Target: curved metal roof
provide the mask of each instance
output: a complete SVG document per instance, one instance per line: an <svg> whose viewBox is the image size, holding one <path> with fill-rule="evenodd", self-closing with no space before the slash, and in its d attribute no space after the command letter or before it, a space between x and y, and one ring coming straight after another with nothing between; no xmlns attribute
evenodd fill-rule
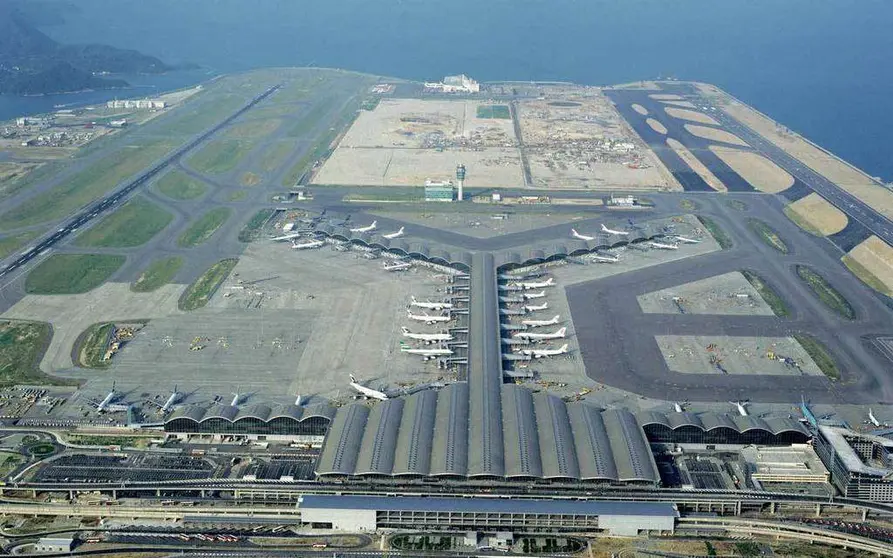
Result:
<svg viewBox="0 0 893 558"><path fill-rule="evenodd" d="M370 412L369 408L361 404L353 404L340 409L331 425L318 461L316 471L318 475L350 475L354 473L366 423Z"/></svg>
<svg viewBox="0 0 893 558"><path fill-rule="evenodd" d="M581 402L567 404L567 410L577 458L580 470L580 479L585 480L618 480L618 473L610 442L603 418L598 409Z"/></svg>
<svg viewBox="0 0 893 558"><path fill-rule="evenodd" d="M239 407L228 405L215 405L208 409L204 416L202 418L202 422L213 419L224 419L232 422L239 413Z"/></svg>
<svg viewBox="0 0 893 558"><path fill-rule="evenodd" d="M503 432L505 478L519 477L523 478L528 477L542 478L543 474L537 426L537 418L534 410L532 394L529 390L513 384L506 384L502 386L501 397Z"/></svg>
<svg viewBox="0 0 893 558"><path fill-rule="evenodd" d="M655 424L664 426L668 428L672 428L671 424L668 418L668 412L667 414L656 411L642 411L637 414L637 418L642 426Z"/></svg>
<svg viewBox="0 0 893 558"><path fill-rule="evenodd" d="M405 401L401 399L392 399L377 404L369 414L366 424L355 468L355 474L364 475L388 475L392 474L398 431Z"/></svg>
<svg viewBox="0 0 893 558"><path fill-rule="evenodd" d="M624 409L611 409L602 413L618 473L618 480L625 482L638 481L643 481L655 483L659 482L659 476L649 444L639 424L632 413Z"/></svg>
<svg viewBox="0 0 893 558"><path fill-rule="evenodd" d="M206 408L195 405L186 406L175 409L168 417L165 421L166 423L178 419L188 419L197 423L200 422L206 413Z"/></svg>
<svg viewBox="0 0 893 558"><path fill-rule="evenodd" d="M240 409L234 421L245 419L254 419L262 421L267 421L272 414L272 409L269 405L263 404L256 404L243 409Z"/></svg>
<svg viewBox="0 0 893 558"><path fill-rule="evenodd" d="M544 392L533 394L533 402L535 411L542 467L542 477L549 479L556 479L560 478L573 479L580 479L580 469L575 448L573 435L565 402L558 397Z"/></svg>
<svg viewBox="0 0 893 558"><path fill-rule="evenodd" d="M702 423L699 417L693 413L685 412L679 413L675 412L673 413L667 413L665 416L669 423L670 427L674 429L684 427L695 427L703 430L704 428Z"/></svg>
<svg viewBox="0 0 893 558"><path fill-rule="evenodd" d="M393 470L393 475L427 475L430 469L432 448L435 431L435 421L438 398L438 392L429 390L414 394L406 398L401 420L395 451Z"/></svg>
<svg viewBox="0 0 893 558"><path fill-rule="evenodd" d="M305 408L293 404L291 405L280 405L274 408L267 421L271 421L275 419L289 419L299 421L303 420Z"/></svg>
<svg viewBox="0 0 893 558"><path fill-rule="evenodd" d="M794 432L799 433L807 437L811 437L810 433L802 423L794 419L787 417L780 417L778 418L769 418L765 420L766 426L774 435L778 435L783 432Z"/></svg>
<svg viewBox="0 0 893 558"><path fill-rule="evenodd" d="M445 476L465 476L467 472L468 459L469 409L468 383L456 383L448 386L437 393L437 401L430 464L430 474Z"/></svg>

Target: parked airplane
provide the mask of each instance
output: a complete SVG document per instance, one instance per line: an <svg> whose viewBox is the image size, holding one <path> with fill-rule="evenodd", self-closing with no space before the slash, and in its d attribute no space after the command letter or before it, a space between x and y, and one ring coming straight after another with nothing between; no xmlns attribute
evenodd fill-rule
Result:
<svg viewBox="0 0 893 558"><path fill-rule="evenodd" d="M321 247L325 244L325 240L313 240L303 243L298 243L292 240L292 248L297 250L308 249L313 249Z"/></svg>
<svg viewBox="0 0 893 558"><path fill-rule="evenodd" d="M412 261L398 261L393 263L383 262L383 269L390 272L403 271L410 269L412 266Z"/></svg>
<svg viewBox="0 0 893 558"><path fill-rule="evenodd" d="M348 229L352 232L360 233L369 232L375 230L377 226L377 222L375 219L370 225L361 227L354 228Z"/></svg>
<svg viewBox="0 0 893 558"><path fill-rule="evenodd" d="M614 230L609 228L603 224L601 226L602 233L603 232L608 234L625 236L629 235L629 231L624 231Z"/></svg>
<svg viewBox="0 0 893 558"><path fill-rule="evenodd" d="M408 318L412 320L424 322L429 325L436 323L443 323L451 321L452 318L449 316L432 316L427 314L427 313L419 315L413 314L412 312L408 312Z"/></svg>
<svg viewBox="0 0 893 558"><path fill-rule="evenodd" d="M89 402L96 408L97 413L101 414L107 410L109 406L117 400L121 395L116 391L115 387L115 383L113 381L113 386L103 400L99 401L90 400Z"/></svg>
<svg viewBox="0 0 893 558"><path fill-rule="evenodd" d="M609 256L598 254L592 254L588 257L593 261L599 263L614 263L619 262L619 258L615 256Z"/></svg>
<svg viewBox="0 0 893 558"><path fill-rule="evenodd" d="M524 307L527 312L531 312L544 310L548 309L548 302L544 302L540 305L528 305L524 306Z"/></svg>
<svg viewBox="0 0 893 558"><path fill-rule="evenodd" d="M372 398L384 401L390 398L384 393L380 391L369 388L360 384L353 375L350 375L350 387L352 388L365 397Z"/></svg>
<svg viewBox="0 0 893 558"><path fill-rule="evenodd" d="M563 344L559 349L526 349L521 351L522 354L534 358L539 358L555 356L568 353L568 344Z"/></svg>
<svg viewBox="0 0 893 558"><path fill-rule="evenodd" d="M573 228L571 230L571 236L574 238L586 241L590 241L595 240L596 237L592 236L589 236L581 234Z"/></svg>
<svg viewBox="0 0 893 558"><path fill-rule="evenodd" d="M401 227L399 230L392 233L390 233L382 235L383 238L390 239L394 239L400 237L404 235L404 227Z"/></svg>
<svg viewBox="0 0 893 558"><path fill-rule="evenodd" d="M554 285L554 279L551 277L545 281L541 281L537 282L536 281L528 282L518 282L511 285L518 286L524 289L537 289L552 286Z"/></svg>
<svg viewBox="0 0 893 558"><path fill-rule="evenodd" d="M678 403L674 403L674 410L676 413L680 413L684 412L684 409L682 405Z"/></svg>
<svg viewBox="0 0 893 558"><path fill-rule="evenodd" d="M552 319L548 320L526 320L522 321L522 324L531 327L538 327L558 324L560 319L560 315L555 315Z"/></svg>
<svg viewBox="0 0 893 558"><path fill-rule="evenodd" d="M735 405L740 416L749 416L746 406L748 405L748 401L738 401L736 402L729 402L734 405Z"/></svg>
<svg viewBox="0 0 893 558"><path fill-rule="evenodd" d="M678 250L678 246L674 244L668 244L654 241L649 243L652 247L659 249L666 250Z"/></svg>
<svg viewBox="0 0 893 558"><path fill-rule="evenodd" d="M524 293L521 295L525 300L529 300L541 298L545 297L546 295L545 291L544 290L538 293Z"/></svg>
<svg viewBox="0 0 893 558"><path fill-rule="evenodd" d="M176 384L174 390L166 401L161 407L160 410L162 414L167 413L179 400L182 396L182 394L178 392Z"/></svg>
<svg viewBox="0 0 893 558"><path fill-rule="evenodd" d="M701 242L701 240L686 237L678 235L674 235L675 240L679 242L690 244L696 244Z"/></svg>
<svg viewBox="0 0 893 558"><path fill-rule="evenodd" d="M294 232L271 238L272 241L285 241L290 240L304 236L307 232Z"/></svg>
<svg viewBox="0 0 893 558"><path fill-rule="evenodd" d="M448 348L432 348L428 349L418 348L413 348L401 342L400 350L404 353L422 356L426 360L433 358L452 355L453 351Z"/></svg>
<svg viewBox="0 0 893 558"><path fill-rule="evenodd" d="M411 296L411 306L435 310L452 309L454 304L446 302L418 301L414 296Z"/></svg>
<svg viewBox="0 0 893 558"><path fill-rule="evenodd" d="M567 327L563 327L551 333L536 333L524 332L516 333L513 337L521 339L534 340L542 340L561 339L565 338Z"/></svg>
<svg viewBox="0 0 893 558"><path fill-rule="evenodd" d="M870 424L876 428L884 428L888 427L888 425L879 421L873 413L873 409L869 408L868 417L868 421L866 421L866 424Z"/></svg>
<svg viewBox="0 0 893 558"><path fill-rule="evenodd" d="M426 342L427 343L451 341L454 337L447 333L434 333L430 334L418 333L414 333L405 327L401 327L401 329L403 336L408 338Z"/></svg>

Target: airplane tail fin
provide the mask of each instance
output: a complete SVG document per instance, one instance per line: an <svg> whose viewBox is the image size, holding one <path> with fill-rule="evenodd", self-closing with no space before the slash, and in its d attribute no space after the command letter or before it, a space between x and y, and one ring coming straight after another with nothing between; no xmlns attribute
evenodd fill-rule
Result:
<svg viewBox="0 0 893 558"><path fill-rule="evenodd" d="M411 302L416 302L416 299L414 295L411 295Z"/></svg>
<svg viewBox="0 0 893 558"><path fill-rule="evenodd" d="M580 235L573 227L571 230L572 235L576 237L579 237Z"/></svg>
<svg viewBox="0 0 893 558"><path fill-rule="evenodd" d="M355 377L351 374L349 376L351 383L358 383Z"/></svg>
<svg viewBox="0 0 893 558"><path fill-rule="evenodd" d="M560 349L561 352L564 353L568 351L569 344L564 344Z"/></svg>
<svg viewBox="0 0 893 558"><path fill-rule="evenodd" d="M373 228L377 226L377 220L373 220L373 221L370 226Z"/></svg>
<svg viewBox="0 0 893 558"><path fill-rule="evenodd" d="M404 335L406 335L410 333L409 329L408 328L404 326L405 327L401 327L401 330Z"/></svg>
<svg viewBox="0 0 893 558"><path fill-rule="evenodd" d="M560 319L560 315L555 315L552 320L554 323L558 323L558 322Z"/></svg>
<svg viewBox="0 0 893 558"><path fill-rule="evenodd" d="M547 285L552 285L554 282L554 278L550 277L546 282Z"/></svg>
<svg viewBox="0 0 893 558"><path fill-rule="evenodd" d="M556 333L561 336L564 336L566 333L567 328L565 327L561 327Z"/></svg>

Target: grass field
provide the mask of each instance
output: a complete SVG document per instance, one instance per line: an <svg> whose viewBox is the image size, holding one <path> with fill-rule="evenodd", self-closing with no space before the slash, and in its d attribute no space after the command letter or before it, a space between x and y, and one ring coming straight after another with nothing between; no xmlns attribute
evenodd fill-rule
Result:
<svg viewBox="0 0 893 558"><path fill-rule="evenodd" d="M275 143L268 149L264 153L259 163L259 170L263 172L272 172L280 168L285 162L287 158L291 153L295 146L293 142L289 141L281 141Z"/></svg>
<svg viewBox="0 0 893 558"><path fill-rule="evenodd" d="M98 323L90 326L80 337L76 345L78 347L77 358L77 364L82 367L88 368L101 369L107 368L111 366L111 360L105 361L102 360L115 327L113 323Z"/></svg>
<svg viewBox="0 0 893 558"><path fill-rule="evenodd" d="M245 190L235 190L228 195L226 199L230 202L242 201L248 197L248 192Z"/></svg>
<svg viewBox="0 0 893 558"><path fill-rule="evenodd" d="M261 183L262 177L257 174L253 172L247 172L242 175L240 182L241 185L247 187L252 187L256 186Z"/></svg>
<svg viewBox="0 0 893 558"><path fill-rule="evenodd" d="M886 283L860 263L852 256L848 254L842 257L841 260L850 271L865 284L874 290L887 296L893 297L893 291L888 287Z"/></svg>
<svg viewBox="0 0 893 558"><path fill-rule="evenodd" d="M329 130L319 137L314 145L299 161L295 163L283 177L281 184L287 187L294 187L302 176L312 168L315 162L328 156L330 148L341 130L347 129L356 117L357 103L349 103L339 116L338 120L331 126Z"/></svg>
<svg viewBox="0 0 893 558"><path fill-rule="evenodd" d="M31 198L0 216L0 228L7 230L32 225L65 216L107 193L126 180L144 169L170 151L174 145L167 140L158 140L154 142L137 146L128 146L117 152L111 154L47 192Z"/></svg>
<svg viewBox="0 0 893 558"><path fill-rule="evenodd" d="M250 120L234 124L225 130L225 135L232 138L253 139L261 138L274 132L282 124L281 120L273 118L274 119L266 119Z"/></svg>
<svg viewBox="0 0 893 558"><path fill-rule="evenodd" d="M773 311L776 316L781 317L786 317L790 315L789 308L782 297L758 275L748 270L742 270L741 273L760 295Z"/></svg>
<svg viewBox="0 0 893 558"><path fill-rule="evenodd" d="M740 200L735 199L731 199L726 202L729 207L736 210L741 211L748 211L748 205L744 202Z"/></svg>
<svg viewBox="0 0 893 558"><path fill-rule="evenodd" d="M851 320L856 319L855 311L845 297L836 290L824 277L814 270L804 265L797 265L795 269L798 275L823 304L842 317Z"/></svg>
<svg viewBox="0 0 893 558"><path fill-rule="evenodd" d="M506 105L481 105L477 107L476 117L480 119L511 119L510 107Z"/></svg>
<svg viewBox="0 0 893 558"><path fill-rule="evenodd" d="M123 265L126 260L125 256L115 255L83 254L55 254L41 263L28 274L25 281L25 291L30 294L77 294L89 291L104 283L109 277Z"/></svg>
<svg viewBox="0 0 893 558"><path fill-rule="evenodd" d="M235 95L222 95L214 99L210 99L203 102L196 99L175 111L172 116L168 116L163 122L153 123L153 132L163 135L193 135L208 129L235 112L247 102L247 98Z"/></svg>
<svg viewBox="0 0 893 558"><path fill-rule="evenodd" d="M148 292L153 291L166 284L170 283L181 267L183 263L181 258L177 256L160 259L155 261L145 268L137 279L131 285L131 290L138 292Z"/></svg>
<svg viewBox="0 0 893 558"><path fill-rule="evenodd" d="M229 274L235 267L238 262L237 258L230 258L219 261L212 266L195 281L189 286L180 298L178 305L181 310L188 311L194 310L205 306L212 296Z"/></svg>
<svg viewBox="0 0 893 558"><path fill-rule="evenodd" d="M226 221L232 212L231 208L219 207L208 211L202 215L199 219L193 222L190 226L178 239L178 246L186 248L193 247L203 243L209 239Z"/></svg>
<svg viewBox="0 0 893 558"><path fill-rule="evenodd" d="M793 222L803 230L815 236L821 237L825 236L818 229L794 211L790 206L786 206L783 210L783 213Z"/></svg>
<svg viewBox="0 0 893 558"><path fill-rule="evenodd" d="M220 139L207 145L188 159L187 164L197 172L212 174L223 174L233 170L247 153L253 148L253 142L249 140L231 139Z"/></svg>
<svg viewBox="0 0 893 558"><path fill-rule="evenodd" d="M35 179L43 176L47 176L49 172L59 169L59 165L53 165L33 163L18 163L11 162L7 163L0 163L0 201L16 194L30 185L34 183Z"/></svg>
<svg viewBox="0 0 893 558"><path fill-rule="evenodd" d="M156 189L164 195L174 200L183 201L195 199L202 196L207 190L207 186L201 181L183 173L178 171L174 171L167 174L157 182Z"/></svg>
<svg viewBox="0 0 893 558"><path fill-rule="evenodd" d="M29 231L27 232L5 237L0 237L0 259L4 258L23 247L27 243L40 235L44 231Z"/></svg>
<svg viewBox="0 0 893 558"><path fill-rule="evenodd" d="M758 235L763 242L772 248L784 254L788 254L789 250L785 242L780 237L777 232L766 223L757 219L751 218L747 220L749 228Z"/></svg>
<svg viewBox="0 0 893 558"><path fill-rule="evenodd" d="M328 99L315 105L305 114L303 118L288 131L287 136L289 137L296 138L305 136L315 128L332 107L333 103L332 99Z"/></svg>
<svg viewBox="0 0 893 558"><path fill-rule="evenodd" d="M45 375L38 369L39 361L50 342L53 330L49 324L41 322L14 321L2 320L0 324L0 387L5 387L21 383L59 383L59 381Z"/></svg>
<svg viewBox="0 0 893 558"><path fill-rule="evenodd" d="M683 210L688 211L697 211L700 207L696 202L692 200L687 198L683 198L680 202L680 206Z"/></svg>
<svg viewBox="0 0 893 558"><path fill-rule="evenodd" d="M728 235L716 222L709 218L704 216L698 216L698 219L714 238L723 250L729 248L734 244Z"/></svg>
<svg viewBox="0 0 893 558"><path fill-rule="evenodd" d="M833 357L823 344L813 337L805 334L795 334L794 337L825 375L832 380L840 380L840 372Z"/></svg>
<svg viewBox="0 0 893 558"><path fill-rule="evenodd" d="M263 226L273 213L273 209L264 209L257 212L241 230L238 236L239 241L244 242L250 242L256 239L257 236Z"/></svg>
<svg viewBox="0 0 893 558"><path fill-rule="evenodd" d="M173 219L173 215L141 196L135 198L104 218L96 225L78 235L74 242L75 246L88 247L128 247L139 246L147 242L170 223Z"/></svg>

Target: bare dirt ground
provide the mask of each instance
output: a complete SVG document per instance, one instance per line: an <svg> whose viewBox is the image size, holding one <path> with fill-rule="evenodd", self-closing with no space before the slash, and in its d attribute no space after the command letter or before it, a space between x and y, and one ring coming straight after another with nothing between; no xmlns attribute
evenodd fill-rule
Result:
<svg viewBox="0 0 893 558"><path fill-rule="evenodd" d="M864 281L881 292L890 296L893 292L893 248L878 237L873 235L848 252L843 261ZM852 266L848 259L852 260L858 266Z"/></svg>
<svg viewBox="0 0 893 558"><path fill-rule="evenodd" d="M664 109L667 114L672 117L693 122L704 124L719 126L719 123L711 117L703 113L696 111L673 107L665 107Z"/></svg>
<svg viewBox="0 0 893 558"><path fill-rule="evenodd" d="M826 236L838 233L846 227L848 220L846 214L839 210L815 192L785 207L785 213L802 228L817 235Z"/></svg>
<svg viewBox="0 0 893 558"><path fill-rule="evenodd" d="M704 279L637 296L639 305L643 313L680 314L697 314L761 316L774 316L773 312L758 293L740 272L729 273Z"/></svg>
<svg viewBox="0 0 893 558"><path fill-rule="evenodd" d="M726 192L727 188L716 176L679 141L672 138L666 138L667 145L675 151L680 158L712 188L717 191Z"/></svg>
<svg viewBox="0 0 893 558"><path fill-rule="evenodd" d="M748 144L736 136L724 130L702 126L691 124L685 124L684 127L688 132L700 138L727 143L744 147L748 147Z"/></svg>
<svg viewBox="0 0 893 558"><path fill-rule="evenodd" d="M646 122L653 130L661 134L666 135L668 131L666 127L659 121L652 118L647 118Z"/></svg>
<svg viewBox="0 0 893 558"><path fill-rule="evenodd" d="M770 160L757 153L713 145L709 149L737 173L755 188L761 191L769 193L778 193L794 185L794 178L783 169Z"/></svg>
<svg viewBox="0 0 893 558"><path fill-rule="evenodd" d="M893 193L874 181L870 176L750 107L732 98L726 93L711 85L705 84L698 84L699 89L730 115L739 120L788 153L889 218L893 218Z"/></svg>
<svg viewBox="0 0 893 558"><path fill-rule="evenodd" d="M157 318L180 314L176 304L185 286L172 284L149 293L135 293L131 291L129 283L107 283L87 293L76 295L28 295L3 314L2 317L43 321L51 323L54 331L51 343L41 362L41 370L51 373L74 366L71 357L72 348L78 336L91 325L99 322Z"/></svg>
<svg viewBox="0 0 893 558"><path fill-rule="evenodd" d="M672 371L685 374L727 374L764 375L822 375L822 373L806 352L793 338L781 337L678 336L656 336L657 343L668 366ZM773 354L777 356L791 357L797 363L794 367L767 355Z"/></svg>
<svg viewBox="0 0 893 558"><path fill-rule="evenodd" d="M645 116L643 115L648 115L649 113L647 109L641 105L636 103L636 104L631 105L634 110L639 114Z"/></svg>

